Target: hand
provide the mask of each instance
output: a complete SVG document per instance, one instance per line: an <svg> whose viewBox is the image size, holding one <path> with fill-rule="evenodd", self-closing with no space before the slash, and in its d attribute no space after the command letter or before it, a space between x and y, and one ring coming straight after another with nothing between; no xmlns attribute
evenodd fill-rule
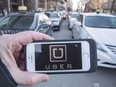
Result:
<svg viewBox="0 0 116 87"><path fill-rule="evenodd" d="M48 81L49 78L48 75L44 74L37 74L25 71L22 70L24 70L23 66L24 68L24 63L23 59L24 59L23 53L22 46L26 45L34 40L52 40L53 38L47 35L40 33L32 31L24 31L26 32L21 32L16 34L10 35L4 35L0 36L0 57L2 61L5 65L16 82L20 85L24 85L29 86L34 85L41 82L45 82Z"/></svg>

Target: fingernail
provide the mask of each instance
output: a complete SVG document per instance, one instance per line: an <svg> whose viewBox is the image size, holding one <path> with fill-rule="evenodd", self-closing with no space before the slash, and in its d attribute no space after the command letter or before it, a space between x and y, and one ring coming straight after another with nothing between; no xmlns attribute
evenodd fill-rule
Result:
<svg viewBox="0 0 116 87"><path fill-rule="evenodd" d="M45 74L42 78L42 82L47 82L49 79L50 78L46 75Z"/></svg>

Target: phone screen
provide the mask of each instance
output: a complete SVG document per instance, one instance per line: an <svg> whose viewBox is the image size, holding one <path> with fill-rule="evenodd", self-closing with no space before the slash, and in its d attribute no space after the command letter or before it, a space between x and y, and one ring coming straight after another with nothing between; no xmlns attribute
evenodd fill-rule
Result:
<svg viewBox="0 0 116 87"><path fill-rule="evenodd" d="M34 45L35 51L35 70L38 71L42 70L42 71L46 70L44 71L49 70L69 70L82 69L82 60L81 47L81 43L61 43L55 44L57 43L53 44L54 43L50 44L36 44Z"/></svg>

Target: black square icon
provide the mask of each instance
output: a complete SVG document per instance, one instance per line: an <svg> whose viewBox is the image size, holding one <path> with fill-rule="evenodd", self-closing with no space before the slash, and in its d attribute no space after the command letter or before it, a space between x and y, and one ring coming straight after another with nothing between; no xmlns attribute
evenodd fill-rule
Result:
<svg viewBox="0 0 116 87"><path fill-rule="evenodd" d="M50 54L50 62L66 62L67 60L67 54L66 45L50 45L50 48L49 46L50 52L49 50Z"/></svg>

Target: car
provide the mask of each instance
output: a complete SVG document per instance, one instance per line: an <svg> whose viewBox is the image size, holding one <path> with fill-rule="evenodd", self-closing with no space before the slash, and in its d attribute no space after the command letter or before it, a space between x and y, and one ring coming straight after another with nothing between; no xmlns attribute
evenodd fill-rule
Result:
<svg viewBox="0 0 116 87"><path fill-rule="evenodd" d="M53 30L60 30L62 19L61 21L61 17L59 13L60 12L54 11L56 12L51 12L50 15L50 17L49 17L52 22L53 26Z"/></svg>
<svg viewBox="0 0 116 87"><path fill-rule="evenodd" d="M16 13L11 13L3 17L0 21L0 35L7 34L13 34L19 32L28 30L33 31L39 32L47 34L51 36L53 36L53 33L52 24L48 17L43 13L41 12L14 12Z"/></svg>
<svg viewBox="0 0 116 87"><path fill-rule="evenodd" d="M67 18L67 13L63 13L62 16L62 20L66 20Z"/></svg>
<svg viewBox="0 0 116 87"><path fill-rule="evenodd" d="M116 38L115 40L116 32L116 16L108 14L100 13L82 13L81 15L80 13L80 17L79 15L76 22L75 22L72 30L73 34L73 38L76 39L91 39L95 40L97 47L98 64L98 66L112 68L116 68Z"/></svg>
<svg viewBox="0 0 116 87"><path fill-rule="evenodd" d="M69 29L72 30L73 24L76 20L76 19L79 15L79 13L77 12L72 12L70 16L69 15L68 23Z"/></svg>

